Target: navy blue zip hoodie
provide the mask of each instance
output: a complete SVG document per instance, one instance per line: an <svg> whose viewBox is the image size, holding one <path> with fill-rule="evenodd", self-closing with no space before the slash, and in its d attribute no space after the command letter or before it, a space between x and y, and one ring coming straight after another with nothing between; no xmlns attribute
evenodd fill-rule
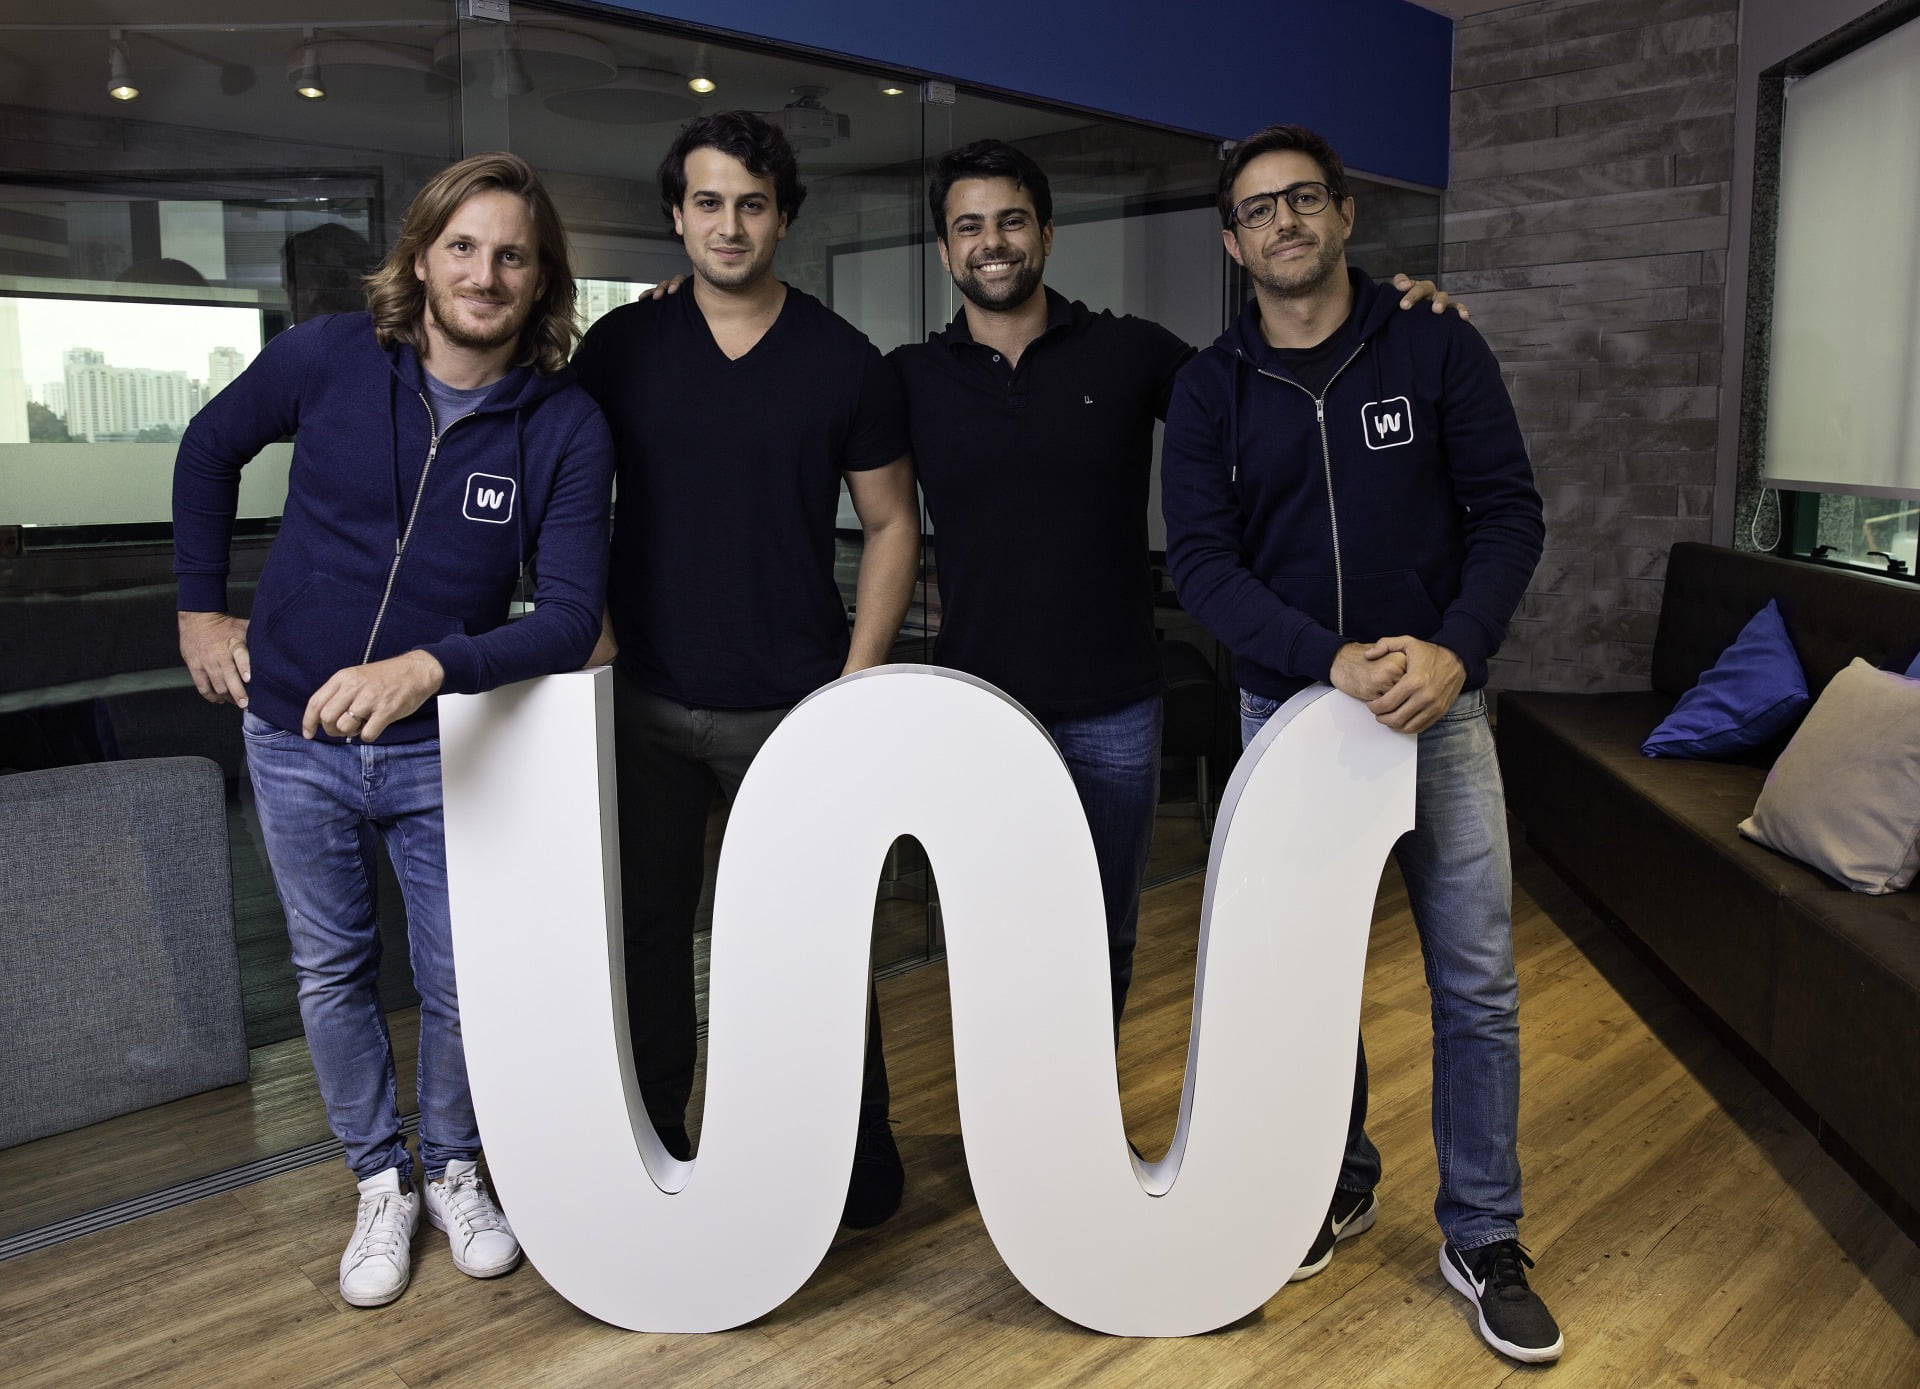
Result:
<svg viewBox="0 0 1920 1389"><path fill-rule="evenodd" d="M1355 300L1333 376L1320 398L1292 377L1261 333L1257 300L1181 372L1168 411L1162 461L1162 489L1170 565L1181 603L1236 654L1242 687L1278 699L1328 677L1341 645L1405 634L1446 647L1464 663L1467 689L1479 688L1541 554L1545 530L1525 446L1494 357L1479 334L1455 315L1399 311L1400 292L1349 269Z"/></svg>
<svg viewBox="0 0 1920 1389"><path fill-rule="evenodd" d="M339 669L423 648L444 668L443 693L470 693L583 664L599 633L609 531L612 449L603 416L567 370L549 377L520 366L499 381L475 412L437 432L417 356L409 346L381 349L366 312L317 318L276 337L247 370L196 414L180 444L174 479L175 568L182 611L226 611L229 553L241 468L269 443L292 434L295 440L283 522L265 566L248 630L250 711L282 729L298 730L311 695ZM434 700L384 733L382 741L412 741L438 734ZM524 563L536 567L535 611L509 626L508 611Z"/></svg>

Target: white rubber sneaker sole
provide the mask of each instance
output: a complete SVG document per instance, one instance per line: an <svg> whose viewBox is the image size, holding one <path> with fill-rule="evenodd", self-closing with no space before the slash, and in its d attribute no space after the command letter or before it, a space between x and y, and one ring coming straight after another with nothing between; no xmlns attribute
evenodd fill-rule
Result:
<svg viewBox="0 0 1920 1389"><path fill-rule="evenodd" d="M1369 1203L1335 1231L1334 1239L1324 1255L1317 1262L1300 1266L1288 1279L1289 1284L1304 1281L1321 1273L1329 1266L1335 1250L1341 1241L1366 1232L1375 1225L1379 1211L1379 1202L1376 1195Z"/></svg>
<svg viewBox="0 0 1920 1389"><path fill-rule="evenodd" d="M1523 1347L1503 1340L1491 1328L1486 1320L1479 1295L1469 1278L1459 1270L1448 1256L1448 1246L1443 1242L1439 1255L1439 1267L1446 1281L1473 1305L1479 1332L1486 1343L1501 1353L1524 1363L1547 1363L1559 1359L1564 1349L1564 1336L1558 1336L1549 1347Z"/></svg>
<svg viewBox="0 0 1920 1389"><path fill-rule="evenodd" d="M396 1301L406 1290L410 1283L410 1268L406 1277L390 1290L377 1293L357 1293L349 1289L343 1280L338 1289L342 1300L352 1307L366 1309L384 1306Z"/></svg>
<svg viewBox="0 0 1920 1389"><path fill-rule="evenodd" d="M453 1248L450 1237L450 1252L457 1269L465 1275L478 1279L499 1277L513 1270L521 1262L522 1254L517 1242L509 1255L490 1263L482 1263L471 1261ZM426 1220L436 1229L446 1233L447 1227L437 1211L429 1204L425 1209Z"/></svg>
<svg viewBox="0 0 1920 1389"><path fill-rule="evenodd" d="M367 1285L368 1280L362 1279L358 1290L352 1284L353 1274L359 1273L365 1264L358 1266L350 1273L343 1268L340 1274L338 1288L342 1300L352 1307L373 1308L387 1305L398 1299L411 1283L411 1245L419 1226L421 1198L416 1194L412 1217L408 1223L403 1262L397 1265L391 1260L381 1260L387 1270L398 1270L398 1282Z"/></svg>

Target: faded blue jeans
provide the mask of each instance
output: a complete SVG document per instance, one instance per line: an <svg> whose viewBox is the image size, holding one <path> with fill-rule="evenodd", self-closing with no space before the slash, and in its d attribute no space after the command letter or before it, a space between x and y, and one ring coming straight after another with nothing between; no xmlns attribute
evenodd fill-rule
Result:
<svg viewBox="0 0 1920 1389"><path fill-rule="evenodd" d="M1513 1237L1522 1212L1517 1142L1519 1091L1518 987L1512 952L1510 856L1502 785L1482 689L1461 694L1444 717L1419 735L1415 827L1394 845L1422 949L1431 1001L1433 1036L1432 1124L1439 1171L1435 1216L1448 1242L1463 1251ZM1380 1178L1380 1155L1365 1133L1367 1073L1363 1043L1359 1051L1347 1148L1336 1187L1350 1191L1370 1191ZM1281 703L1241 691L1242 746L1251 741Z"/></svg>
<svg viewBox="0 0 1920 1389"><path fill-rule="evenodd" d="M476 1159L480 1149L459 1021L447 891L438 739L387 745L308 741L248 713L242 718L248 766L264 841L287 922L303 1026L330 1127L345 1149L346 1162L358 1180L395 1167L410 1181L413 1166L400 1131L393 1052L376 985L380 948L374 904L374 836L383 840L402 890L415 986L421 998L418 1067L420 1160L428 1180L440 1178L449 1159Z"/></svg>
<svg viewBox="0 0 1920 1389"><path fill-rule="evenodd" d="M1117 1029L1130 985L1136 943L1140 892L1147 867L1158 804L1163 701L1158 694L1108 713L1052 720L1044 724L1067 765L1092 833L1107 923L1114 1024Z"/></svg>

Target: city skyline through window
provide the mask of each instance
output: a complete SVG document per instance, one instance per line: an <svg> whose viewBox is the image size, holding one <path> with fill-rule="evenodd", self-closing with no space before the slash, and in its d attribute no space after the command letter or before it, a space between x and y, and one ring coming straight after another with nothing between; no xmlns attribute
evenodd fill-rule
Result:
<svg viewBox="0 0 1920 1389"><path fill-rule="evenodd" d="M254 308L0 297L0 380L13 388L0 391L0 442L26 442L35 437L28 418L29 403L51 412L70 441L137 439L143 431L167 430L177 434L197 410L254 359L262 345L261 312Z"/></svg>

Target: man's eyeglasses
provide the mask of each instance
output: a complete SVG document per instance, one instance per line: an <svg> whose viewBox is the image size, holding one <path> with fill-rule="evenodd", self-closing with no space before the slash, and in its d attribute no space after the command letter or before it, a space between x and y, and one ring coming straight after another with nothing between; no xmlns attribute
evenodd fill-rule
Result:
<svg viewBox="0 0 1920 1389"><path fill-rule="evenodd" d="M1255 194L1243 199L1233 207L1232 218L1240 226L1250 230L1259 229L1272 221L1282 200L1296 215L1307 216L1318 214L1327 208L1333 200L1329 186L1320 182L1301 182L1282 190Z"/></svg>

